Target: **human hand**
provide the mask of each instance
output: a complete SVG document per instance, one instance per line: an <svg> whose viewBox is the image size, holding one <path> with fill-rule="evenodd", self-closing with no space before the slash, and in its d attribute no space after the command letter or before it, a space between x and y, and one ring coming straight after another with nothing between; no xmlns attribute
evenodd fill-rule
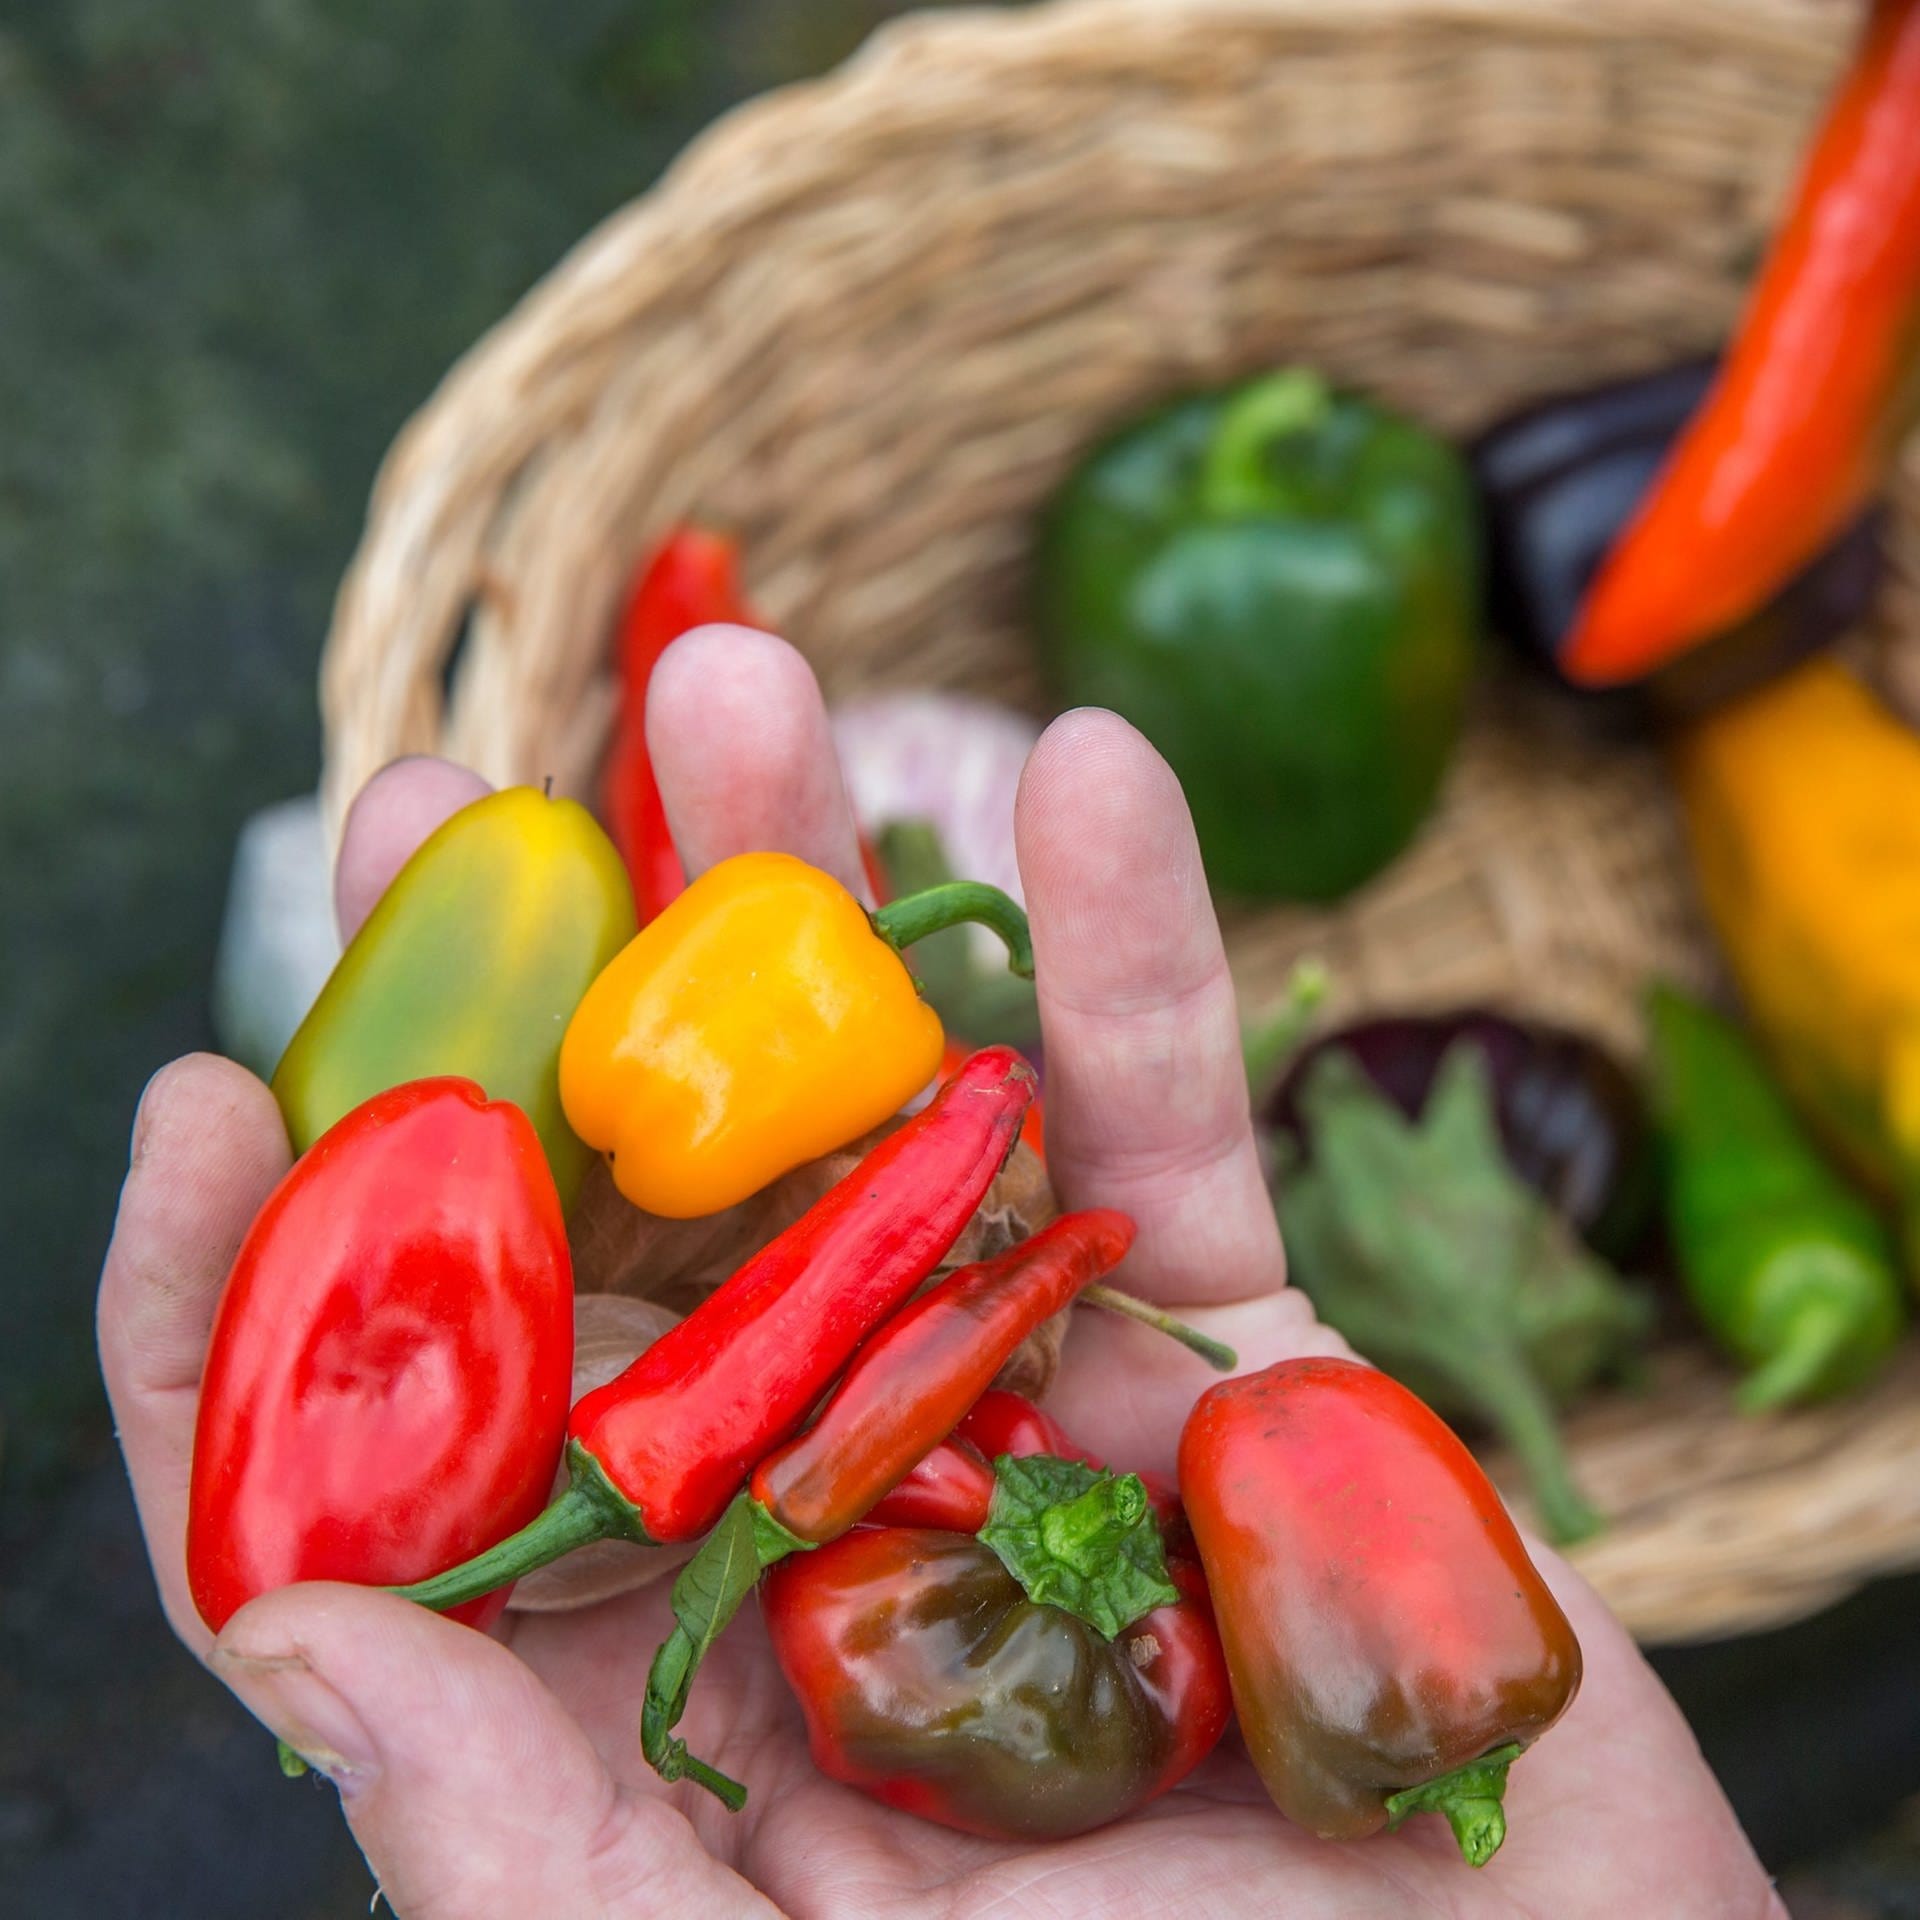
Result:
<svg viewBox="0 0 1920 1920"><path fill-rule="evenodd" d="M1277 1815L1233 1735L1174 1791L1114 1827L1045 1848L982 1841L888 1810L821 1776L752 1610L709 1655L684 1728L692 1747L751 1788L746 1812L734 1816L692 1787L664 1788L640 1758L637 1729L648 1663L671 1624L664 1583L578 1613L509 1615L490 1639L381 1592L319 1583L262 1596L210 1637L188 1598L183 1542L195 1404L215 1304L243 1232L290 1157L269 1091L232 1063L195 1055L162 1071L144 1096L98 1310L103 1364L163 1601L177 1632L266 1724L330 1778L391 1907L407 1920L658 1914L871 1916L1288 1915L1290 1920L1386 1920L1418 1912L1503 1920L1658 1914L1665 1920L1763 1920L1783 1914L1679 1714L1623 1631L1562 1560L1532 1551L1584 1644L1586 1684L1564 1722L1513 1769L1507 1846L1478 1874L1463 1866L1439 1820L1349 1846L1318 1842ZM1068 1205L1124 1207L1140 1228L1124 1281L1238 1347L1244 1368L1342 1347L1284 1282L1282 1251L1255 1157L1232 992L1186 809L1170 772L1139 736L1111 715L1082 711L1055 722L1028 763L1017 818L1046 1045L1049 1167ZM816 684L796 653L764 635L714 627L675 643L654 675L648 730L674 833L692 871L752 847L793 851L859 885L858 851ZM1126 1467L1170 1469L1184 1414L1213 1376L1131 1322L1078 1314L1050 1405L1087 1445ZM426 832L483 789L475 777L436 761L411 761L380 775L356 804L343 843L336 895L349 932Z"/></svg>

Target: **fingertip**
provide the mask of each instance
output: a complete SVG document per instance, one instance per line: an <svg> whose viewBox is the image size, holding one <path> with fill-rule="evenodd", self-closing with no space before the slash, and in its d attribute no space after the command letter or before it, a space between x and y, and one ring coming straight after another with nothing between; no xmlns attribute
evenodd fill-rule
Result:
<svg viewBox="0 0 1920 1920"><path fill-rule="evenodd" d="M395 760L375 774L353 799L343 826L334 877L335 914L343 941L350 941L383 893L420 844L453 814L493 790L486 780L468 768L435 756L417 755Z"/></svg>

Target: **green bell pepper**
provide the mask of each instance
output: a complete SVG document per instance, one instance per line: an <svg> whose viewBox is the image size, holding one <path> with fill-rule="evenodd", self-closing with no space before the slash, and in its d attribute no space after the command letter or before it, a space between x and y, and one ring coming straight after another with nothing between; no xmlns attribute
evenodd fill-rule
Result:
<svg viewBox="0 0 1920 1920"><path fill-rule="evenodd" d="M297 1154L365 1099L397 1083L435 1075L462 1075L523 1109L539 1133L563 1203L571 1204L592 1153L566 1125L556 1072L563 1033L588 986L637 931L631 884L617 850L591 816L578 804L518 786L487 796L455 813L415 851L345 951L279 1063L271 1083Z"/></svg>
<svg viewBox="0 0 1920 1920"><path fill-rule="evenodd" d="M1296 369L1169 406L1129 426L1094 452L1057 495L1041 535L1039 605L1041 641L1058 688L1069 702L1112 707L1142 729L1182 779L1213 885L1234 894L1316 901L1338 899L1375 873L1405 845L1430 809L1460 730L1478 631L1478 529L1471 481L1459 456L1432 435L1360 398L1332 393L1316 375Z"/></svg>

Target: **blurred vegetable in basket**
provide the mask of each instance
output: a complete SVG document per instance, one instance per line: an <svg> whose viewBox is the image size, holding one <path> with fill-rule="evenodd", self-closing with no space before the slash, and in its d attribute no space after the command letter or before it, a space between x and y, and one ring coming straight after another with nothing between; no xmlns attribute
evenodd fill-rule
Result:
<svg viewBox="0 0 1920 1920"><path fill-rule="evenodd" d="M1304 1161L1281 1170L1276 1199L1294 1278L1328 1323L1440 1411L1486 1419L1519 1454L1549 1538L1565 1543L1597 1531L1601 1521L1575 1485L1555 1422L1553 1407L1624 1361L1651 1327L1651 1303L1582 1246L1552 1208L1509 1169L1500 1143L1487 1064L1473 1042L1462 1040L1442 1060L1420 1119L1412 1123L1372 1086L1351 1056L1337 1050L1320 1057L1300 1088L1298 1111L1309 1149Z"/></svg>
<svg viewBox="0 0 1920 1920"><path fill-rule="evenodd" d="M1296 369L1172 405L1128 426L1092 453L1052 502L1043 531L1039 579L1040 634L1054 681L1066 700L1113 707L1140 727L1172 764L1187 793L1212 883L1229 894L1325 901L1346 895L1399 853L1430 810L1459 734L1479 619L1478 534L1471 483L1458 454L1425 431L1355 396L1335 394L1313 373Z"/></svg>
<svg viewBox="0 0 1920 1920"><path fill-rule="evenodd" d="M1665 456L1711 387L1716 363L1700 360L1537 402L1486 431L1469 450L1487 523L1491 619L1496 631L1562 680L1559 657L1593 576L1653 481ZM1631 693L1586 693L1637 717L1650 708L1664 715L1695 713L1767 680L1842 635L1869 612L1884 570L1879 511L1860 515L1757 610L1713 639L1655 671Z"/></svg>
<svg viewBox="0 0 1920 1920"><path fill-rule="evenodd" d="M632 937L635 925L631 887L615 848L584 808L526 786L490 794L455 813L414 852L347 948L283 1055L271 1082L296 1153L303 1153L340 1118L374 1094L406 1081L448 1074L476 1080L491 1098L520 1106L538 1131L564 1205L571 1205L591 1156L562 1113L557 1069L565 1026L596 976Z"/></svg>
<svg viewBox="0 0 1920 1920"><path fill-rule="evenodd" d="M1281 1083L1264 1102L1264 1116L1284 1145L1304 1156L1311 1150L1300 1108L1303 1087L1321 1059L1338 1050L1356 1063L1372 1085L1411 1120L1424 1111L1443 1060L1456 1043L1469 1044L1484 1061L1492 1089L1501 1147L1510 1170L1549 1203L1595 1251L1611 1261L1626 1261L1638 1251L1654 1216L1656 1181L1651 1131L1639 1089L1624 1068L1594 1040L1546 1023L1519 1021L1488 1010L1466 1009L1450 1013L1375 1016L1317 1038L1294 1059Z"/></svg>
<svg viewBox="0 0 1920 1920"><path fill-rule="evenodd" d="M712 867L633 939L592 984L567 1027L560 1057L560 1089L568 1119L584 1138L607 1153L616 1185L636 1206L674 1220L717 1213L750 1197L791 1169L845 1145L893 1115L932 1080L945 1040L938 1015L920 998L900 951L961 920L981 920L1000 934L1015 972L1032 973L1027 917L1004 893L973 882L954 882L892 901L872 915L836 879L788 854L747 852Z"/></svg>
<svg viewBox="0 0 1920 1920"><path fill-rule="evenodd" d="M1715 385L1592 586L1561 659L1570 677L1583 684L1610 685L1636 677L1748 617L1841 532L1879 486L1920 401L1920 0L1874 0L1855 58L1812 141L1798 184Z"/></svg>
<svg viewBox="0 0 1920 1920"><path fill-rule="evenodd" d="M1746 1005L1781 1079L1820 1133L1864 1179L1901 1208L1909 1271L1920 1270L1920 921L1920 737L1853 675L1833 662L1817 661L1683 731L1675 739L1673 760L1702 894Z"/></svg>
<svg viewBox="0 0 1920 1920"><path fill-rule="evenodd" d="M614 648L619 702L601 780L601 812L631 875L639 923L645 926L685 888L685 872L670 835L645 736L645 697L653 668L668 645L686 631L717 621L759 625L746 602L740 580L737 542L707 528L685 525L671 529L636 577L620 621Z"/></svg>
<svg viewBox="0 0 1920 1920"><path fill-rule="evenodd" d="M1902 1298L1892 1245L1878 1215L1819 1157L1744 1036L1713 1010L1669 987L1659 987L1649 996L1649 1024L1667 1156L1668 1215L1674 1247L1693 1303L1708 1331L1750 1371L1736 1396L1744 1410L1756 1412L1844 1390L1863 1381L1888 1357L1902 1330Z"/></svg>

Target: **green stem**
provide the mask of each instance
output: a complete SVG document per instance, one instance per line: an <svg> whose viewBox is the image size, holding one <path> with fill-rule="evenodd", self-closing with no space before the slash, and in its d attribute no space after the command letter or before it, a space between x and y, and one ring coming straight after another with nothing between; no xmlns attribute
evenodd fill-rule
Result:
<svg viewBox="0 0 1920 1920"><path fill-rule="evenodd" d="M1138 1526L1148 1504L1143 1483L1133 1474L1116 1480L1100 1482L1074 1499L1047 1508L1038 1519L1039 1542L1051 1557L1086 1577L1095 1574L1110 1560L1117 1545Z"/></svg>
<svg viewBox="0 0 1920 1920"><path fill-rule="evenodd" d="M1007 946L1010 971L1023 978L1032 978L1034 970L1029 922L1023 909L1001 890L977 881L952 881L888 903L871 916L877 933L899 952L936 933L968 921L989 927Z"/></svg>
<svg viewBox="0 0 1920 1920"><path fill-rule="evenodd" d="M1332 407L1332 393L1323 378L1304 368L1281 370L1251 382L1230 400L1216 425L1200 476L1199 499L1206 513L1225 518L1268 511L1276 504L1276 484L1269 456L1275 441L1318 428Z"/></svg>
<svg viewBox="0 0 1920 1920"><path fill-rule="evenodd" d="M1829 1296L1810 1298L1787 1321L1779 1349L1741 1382L1735 1396L1739 1410L1750 1415L1768 1412L1813 1395L1824 1385L1829 1373L1856 1334L1860 1317L1857 1302Z"/></svg>
<svg viewBox="0 0 1920 1920"><path fill-rule="evenodd" d="M570 1486L526 1527L456 1567L431 1578L392 1589L401 1596L440 1612L494 1591L584 1545L609 1537L651 1544L636 1509L614 1487L594 1458L576 1444L568 1447Z"/></svg>
<svg viewBox="0 0 1920 1920"><path fill-rule="evenodd" d="M1242 1049L1249 1089L1258 1097L1279 1077L1281 1068L1299 1045L1328 989L1329 977L1323 964L1310 959L1297 962L1290 972L1280 1003L1242 1033Z"/></svg>
<svg viewBox="0 0 1920 1920"><path fill-rule="evenodd" d="M1220 1373L1231 1373L1239 1364L1236 1350L1139 1298L1100 1283L1093 1283L1084 1288L1079 1297L1086 1304L1122 1315L1178 1341Z"/></svg>
<svg viewBox="0 0 1920 1920"><path fill-rule="evenodd" d="M1571 1544L1600 1532L1605 1522L1576 1486L1551 1404L1539 1384L1524 1364L1504 1364L1490 1355L1477 1376L1498 1429L1521 1459L1547 1538L1558 1547Z"/></svg>
<svg viewBox="0 0 1920 1920"><path fill-rule="evenodd" d="M297 1779L305 1776L310 1770L307 1761L284 1740L276 1740L277 1757L281 1773L288 1779Z"/></svg>
<svg viewBox="0 0 1920 1920"><path fill-rule="evenodd" d="M1475 1868L1484 1866L1500 1848L1507 1832L1503 1801L1509 1767L1523 1750L1518 1744L1507 1744L1435 1780L1387 1798L1388 1830L1395 1830L1408 1818L1420 1812L1438 1812L1448 1820L1462 1856Z"/></svg>

